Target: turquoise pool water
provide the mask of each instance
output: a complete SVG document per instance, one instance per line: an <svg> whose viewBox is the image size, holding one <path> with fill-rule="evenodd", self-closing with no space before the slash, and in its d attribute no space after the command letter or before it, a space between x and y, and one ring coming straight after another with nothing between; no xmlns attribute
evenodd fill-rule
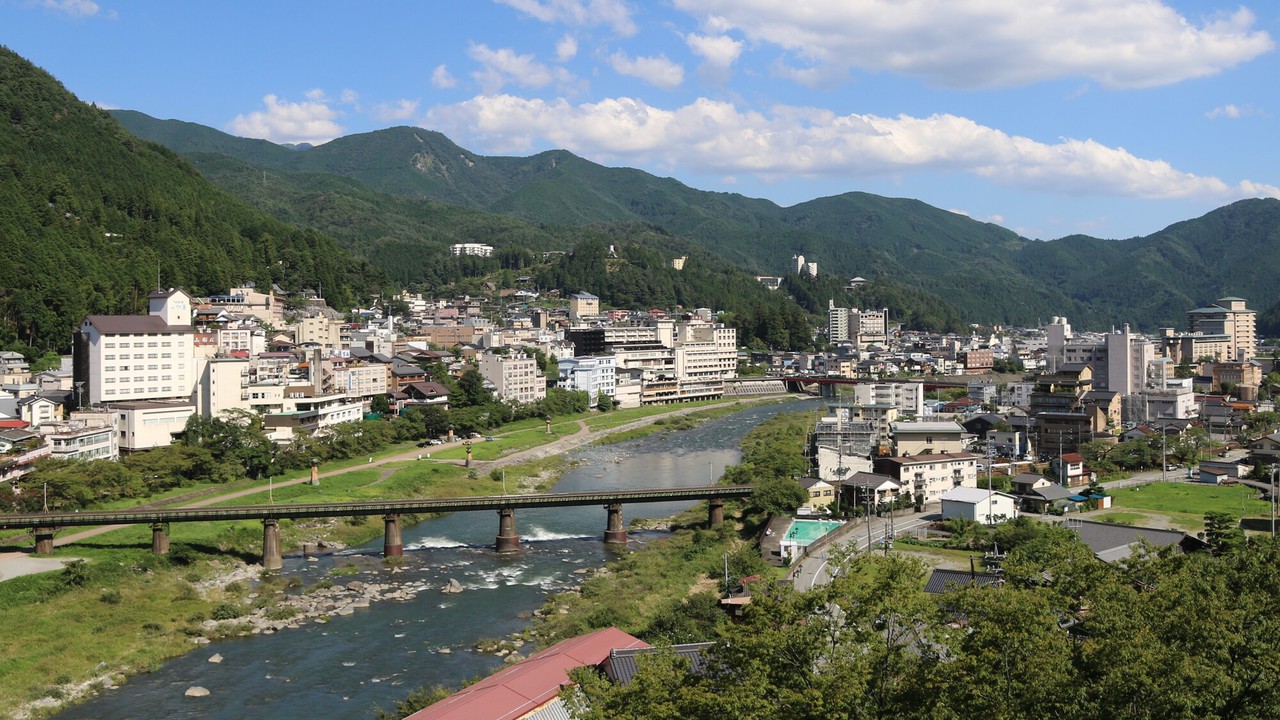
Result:
<svg viewBox="0 0 1280 720"><path fill-rule="evenodd" d="M785 534L783 539L805 546L815 541L843 524L842 522L826 520L808 520L796 519Z"/></svg>

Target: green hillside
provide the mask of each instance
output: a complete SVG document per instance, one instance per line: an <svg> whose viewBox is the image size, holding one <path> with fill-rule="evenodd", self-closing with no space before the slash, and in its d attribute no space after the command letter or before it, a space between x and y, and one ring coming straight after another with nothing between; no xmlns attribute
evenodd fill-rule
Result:
<svg viewBox="0 0 1280 720"><path fill-rule="evenodd" d="M634 169L604 167L559 149L523 158L477 156L436 132L402 127L342 138L312 149L267 156L248 142L209 138L219 131L185 125L162 135L173 150L185 153L217 143L247 162L284 170L326 173L355 178L378 192L440 201L507 214L538 223L580 227L596 223L640 222L657 226L751 272L781 275L798 253L818 263L822 274L883 280L945 300L967 322L1033 324L1053 315L1067 315L1079 326L1103 327L1126 322L1143 329L1181 324L1186 310L1225 295L1240 295L1262 309L1280 300L1266 272L1280 247L1273 238L1280 227L1280 200L1243 201L1145 237L1118 241L1076 236L1045 242L1027 240L1008 230L915 201L854 192L783 207L766 200L699 190ZM156 132L145 127L130 125L138 133Z"/></svg>
<svg viewBox="0 0 1280 720"><path fill-rule="evenodd" d="M214 187L172 151L134 137L106 112L80 102L51 76L5 48L0 50L0 245L0 342L21 342L38 349L68 349L72 331L87 313L137 313L145 308L145 295L158 286L180 286L197 293L225 292L230 286L251 282L262 288L276 282L287 289L322 286L334 305L346 306L379 281L379 275L364 262L355 261L322 234L285 225Z"/></svg>

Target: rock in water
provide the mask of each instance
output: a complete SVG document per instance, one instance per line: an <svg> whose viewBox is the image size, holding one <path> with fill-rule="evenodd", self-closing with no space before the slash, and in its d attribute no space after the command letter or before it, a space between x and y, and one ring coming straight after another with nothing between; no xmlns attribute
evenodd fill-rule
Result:
<svg viewBox="0 0 1280 720"><path fill-rule="evenodd" d="M442 590L443 593L454 594L463 592L464 589L460 582L455 579L451 578Z"/></svg>
<svg viewBox="0 0 1280 720"><path fill-rule="evenodd" d="M208 659L208 662L217 664L223 662L223 656L216 653Z"/></svg>
<svg viewBox="0 0 1280 720"><path fill-rule="evenodd" d="M199 686L192 686L187 689L184 694L187 697L207 697L211 692L206 688Z"/></svg>

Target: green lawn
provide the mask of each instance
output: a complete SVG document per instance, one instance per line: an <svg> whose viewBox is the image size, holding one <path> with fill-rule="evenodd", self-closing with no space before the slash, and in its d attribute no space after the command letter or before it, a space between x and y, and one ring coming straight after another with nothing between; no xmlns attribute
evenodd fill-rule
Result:
<svg viewBox="0 0 1280 720"><path fill-rule="evenodd" d="M1259 516L1270 513L1270 504L1256 498L1257 492L1251 488L1239 485L1226 486L1186 483L1154 483L1146 485L1109 491L1114 498L1114 506L1199 516L1212 512L1223 512L1238 516Z"/></svg>

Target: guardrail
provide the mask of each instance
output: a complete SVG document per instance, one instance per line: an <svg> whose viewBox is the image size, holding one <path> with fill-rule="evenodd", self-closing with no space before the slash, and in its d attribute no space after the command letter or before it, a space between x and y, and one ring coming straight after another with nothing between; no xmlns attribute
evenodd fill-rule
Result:
<svg viewBox="0 0 1280 720"><path fill-rule="evenodd" d="M356 515L383 515L568 506L576 506L615 503L665 502L674 501L748 497L752 491L752 486L706 486L679 488L658 488L601 492L584 492L353 502L154 509L18 514L0 515L0 529L14 529L259 519L330 517Z"/></svg>

